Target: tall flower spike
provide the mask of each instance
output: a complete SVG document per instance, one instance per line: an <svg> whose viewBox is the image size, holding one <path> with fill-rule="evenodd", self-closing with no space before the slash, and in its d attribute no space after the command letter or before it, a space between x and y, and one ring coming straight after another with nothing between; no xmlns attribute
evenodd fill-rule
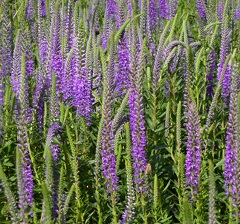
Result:
<svg viewBox="0 0 240 224"><path fill-rule="evenodd" d="M44 19L42 17L42 13L41 8L42 10L41 1L42 0L38 0L38 45L39 49L40 65L44 67L44 66L46 62L48 49L47 42L46 31L44 25Z"/></svg>
<svg viewBox="0 0 240 224"><path fill-rule="evenodd" d="M136 204L135 203L135 191L133 186L134 186L132 173L132 167L133 169L131 162L132 162L131 153L131 147L130 130L129 123L127 123L125 124L126 136L126 149L127 157L125 161L125 164L127 176L127 207L122 216L121 224L130 223L131 223L131 220L133 220L135 216L135 208Z"/></svg>
<svg viewBox="0 0 240 224"><path fill-rule="evenodd" d="M223 13L223 3L221 0L218 5L218 15L219 21L221 21L222 23Z"/></svg>
<svg viewBox="0 0 240 224"><path fill-rule="evenodd" d="M2 128L3 128L2 124L3 106L4 102L5 84L5 77L9 76L11 72L12 62L12 52L11 48L12 42L12 30L10 20L8 14L8 2L5 0L3 0L1 5L2 9L1 12L0 31L1 35L0 36L0 145L1 143L2 137L4 134Z"/></svg>
<svg viewBox="0 0 240 224"><path fill-rule="evenodd" d="M37 119L39 128L39 132L42 133L43 129L43 125L44 109L44 99L46 92L47 88L46 87L46 77L44 77L43 72L42 70L39 71L38 72L37 70L35 79L36 81L36 88L33 97L33 107L35 110L37 114Z"/></svg>
<svg viewBox="0 0 240 224"><path fill-rule="evenodd" d="M136 24L132 25L132 29L133 33L132 37L131 54L131 70L130 83L131 81L130 90L129 104L130 112L130 123L131 135L133 146L132 145L134 176L134 181L139 191L143 191L145 190L142 186L144 182L144 172L146 169L147 162L146 159L146 154L145 150L147 142L146 137L144 116L144 112L142 90L142 85L144 70L146 40L144 40L141 53L141 56L138 51L139 49L135 46L138 46L138 41L136 35ZM140 59L139 61L139 55Z"/></svg>
<svg viewBox="0 0 240 224"><path fill-rule="evenodd" d="M159 0L159 13L161 17L168 20L169 18L170 20L170 10L168 2L168 0Z"/></svg>
<svg viewBox="0 0 240 224"><path fill-rule="evenodd" d="M31 34L33 41L37 42L36 39L37 41L37 37L36 28L37 28L35 24L35 13L34 4L33 0L29 0L26 7L26 17L28 21L31 32Z"/></svg>
<svg viewBox="0 0 240 224"><path fill-rule="evenodd" d="M42 17L46 17L47 13L46 12L46 1L44 0L40 0L41 2L41 15Z"/></svg>
<svg viewBox="0 0 240 224"><path fill-rule="evenodd" d="M58 155L60 151L60 150L59 146L56 144L54 144L53 139L56 134L60 129L60 126L58 124L54 124L49 128L47 136L47 144L50 149L52 153L53 158L55 163L57 163L59 158L58 159Z"/></svg>
<svg viewBox="0 0 240 224"><path fill-rule="evenodd" d="M227 12L229 5L229 1L226 1L224 8L223 14L222 33L221 46L220 57L218 67L218 80L220 79L220 75L221 75L224 63L225 60L230 49L230 37L229 33L230 33L228 26L228 18ZM222 96L225 103L226 104L230 103L229 102L230 84L231 67L229 65L226 70L222 85Z"/></svg>
<svg viewBox="0 0 240 224"><path fill-rule="evenodd" d="M56 93L56 77L53 71L52 76L52 85L51 89L50 106L50 125L55 124L57 124L59 120L59 104L58 99Z"/></svg>
<svg viewBox="0 0 240 224"><path fill-rule="evenodd" d="M157 7L156 0L148 0L148 13L147 15L149 19L149 25L151 30L154 30L156 27L158 23L158 16Z"/></svg>
<svg viewBox="0 0 240 224"><path fill-rule="evenodd" d="M197 190L199 183L199 179L201 160L201 151L200 130L200 121L195 103L191 102L188 109L186 116L187 121L186 124L186 128L188 135L186 144L187 146L186 150L187 152L185 165L186 167L186 174L187 184L191 190L192 197L197 194Z"/></svg>
<svg viewBox="0 0 240 224"><path fill-rule="evenodd" d="M18 178L18 188L19 200L20 216L26 224L29 216L33 216L33 189L34 185L33 180L32 168L29 151L29 144L27 138L28 138L27 134L28 132L25 120L26 119L25 115L26 111L26 101L25 97L26 67L25 56L23 53L22 60L21 78L20 91L20 98L21 112L19 120L17 125L18 127L18 137L17 152L18 170L17 174Z"/></svg>
<svg viewBox="0 0 240 224"><path fill-rule="evenodd" d="M214 166L212 161L210 160L208 161L209 165L209 205L208 218L209 216L208 223L211 224L215 224L217 222L216 217L216 198L216 190L215 183Z"/></svg>
<svg viewBox="0 0 240 224"><path fill-rule="evenodd" d="M146 27L148 36L149 48L154 56L155 54L155 46L153 42L153 33L157 25L158 21L157 10L156 5L156 1L148 0L147 1L147 16Z"/></svg>
<svg viewBox="0 0 240 224"><path fill-rule="evenodd" d="M108 0L107 3L107 10L108 16L111 18L109 19L115 20L116 10L116 0Z"/></svg>
<svg viewBox="0 0 240 224"><path fill-rule="evenodd" d="M231 85L231 92L230 96L229 113L227 126L226 137L226 145L225 166L224 173L226 194L229 196L233 197L233 201L236 197L237 190L236 186L237 164L238 164L237 155L239 148L238 124L238 99L237 78L238 72L237 67L235 64L233 67L233 71Z"/></svg>
<svg viewBox="0 0 240 224"><path fill-rule="evenodd" d="M198 0L197 5L197 10L199 14L199 15L202 19L206 18L206 12L203 1L202 0Z"/></svg>
<svg viewBox="0 0 240 224"><path fill-rule="evenodd" d="M60 31L61 27L60 14L59 9L56 7L54 15L55 15L53 20L54 20L53 32L52 41L52 48L51 63L52 71L54 71L56 75L56 87L57 94L59 94L63 92L63 89L65 85L63 82L62 78L63 74L63 61L61 47L61 42Z"/></svg>
<svg viewBox="0 0 240 224"><path fill-rule="evenodd" d="M147 19L147 0L141 0L141 12L142 14L140 18L140 30L139 35L140 33L141 42L142 42L146 35L146 31Z"/></svg>
<svg viewBox="0 0 240 224"><path fill-rule="evenodd" d="M1 14L2 14L0 24L0 34L1 32L0 39L0 79L10 74L11 70L12 60L12 52L11 48L12 42L12 31L10 19L8 13L8 4L6 0L2 0L1 3L2 3L1 6L2 7Z"/></svg>
<svg viewBox="0 0 240 224"><path fill-rule="evenodd" d="M11 84L13 88L13 90L16 94L18 97L19 93L20 87L20 81L19 83L21 71L20 64L21 66L21 52L22 54L21 47L21 39L20 32L18 32L16 37L15 46L13 54L13 62L11 74Z"/></svg>
<svg viewBox="0 0 240 224"><path fill-rule="evenodd" d="M72 67L74 84L73 82L73 104L77 110L77 115L83 117L87 120L87 124L90 124L92 109L92 95L91 91L92 84L91 82L93 69L92 68L92 47L91 49L92 38L90 37L87 44L87 48L85 51L84 30L83 22L81 19L80 23L77 37L75 38L74 49L73 62Z"/></svg>
<svg viewBox="0 0 240 224"><path fill-rule="evenodd" d="M217 76L218 80L219 80L223 67L225 61L228 54L229 48L229 40L228 33L229 35L228 23L227 10L228 4L227 6L228 1L226 1L226 3L224 7L223 16L223 21L221 31L222 32L221 39L221 44L220 55L218 67L218 74Z"/></svg>
<svg viewBox="0 0 240 224"><path fill-rule="evenodd" d="M239 0L236 12L236 19L240 20L240 2Z"/></svg>
<svg viewBox="0 0 240 224"><path fill-rule="evenodd" d="M103 117L102 140L102 167L103 173L107 181L107 193L112 193L118 189L118 178L116 172L116 159L114 153L114 134L112 130L112 115L111 117L112 111L113 101L114 75L115 53L115 48L114 37L112 34L110 45L110 56L107 73L104 77L104 89L103 94L104 92L103 101ZM104 57L104 55L101 56Z"/></svg>
<svg viewBox="0 0 240 224"><path fill-rule="evenodd" d="M118 47L118 61L119 61L118 71L116 74L116 87L115 91L119 94L122 95L124 94L124 90L128 89L129 85L130 64L130 52L127 40L127 38L126 31L125 33L124 31L119 40Z"/></svg>
<svg viewBox="0 0 240 224"><path fill-rule="evenodd" d="M126 4L125 0L119 0L117 3L117 15L116 19L117 17L116 21L117 29L119 30L124 23L125 21L125 4Z"/></svg>
<svg viewBox="0 0 240 224"><path fill-rule="evenodd" d="M170 6L170 10L171 16L173 18L175 15L177 11L178 5L178 0L170 0L170 4L169 2Z"/></svg>
<svg viewBox="0 0 240 224"><path fill-rule="evenodd" d="M213 52L212 50L209 56L210 62L208 68L208 74L206 75L206 79L208 84L207 89L207 94L206 92L207 97L211 97L214 93L214 89L213 91L214 85L214 73L216 65L215 66L216 62L215 64L216 57L216 53L213 49Z"/></svg>
<svg viewBox="0 0 240 224"><path fill-rule="evenodd" d="M105 50L106 49L108 44L108 40L110 36L112 31L113 31L113 21L110 17L108 11L108 5L107 5L105 10L104 19L103 33L102 40L102 48Z"/></svg>

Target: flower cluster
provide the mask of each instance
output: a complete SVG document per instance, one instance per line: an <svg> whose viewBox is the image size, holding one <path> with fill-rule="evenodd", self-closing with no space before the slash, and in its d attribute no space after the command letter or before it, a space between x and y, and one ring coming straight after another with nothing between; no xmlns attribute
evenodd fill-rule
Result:
<svg viewBox="0 0 240 224"><path fill-rule="evenodd" d="M186 172L187 184L190 188L192 190L192 194L195 195L197 194L197 190L199 183L199 179L201 160L201 151L200 130L200 122L197 111L196 106L193 102L191 102L188 109L186 116L187 121L186 124L186 129L188 134L186 143L187 149L186 147L187 152L185 165L186 167Z"/></svg>
<svg viewBox="0 0 240 224"><path fill-rule="evenodd" d="M205 18L206 18L206 13L204 5L202 1L203 0L198 0L197 5L197 10L199 14L199 15L202 19Z"/></svg>
<svg viewBox="0 0 240 224"><path fill-rule="evenodd" d="M236 66L234 66L233 76L231 79L231 89L229 109L229 113L227 126L226 139L226 146L225 165L224 174L225 182L224 187L225 185L227 195L236 196L237 191L236 182L237 182L236 178L237 174L238 158L239 139L238 132L238 108L237 110L238 104L237 75Z"/></svg>

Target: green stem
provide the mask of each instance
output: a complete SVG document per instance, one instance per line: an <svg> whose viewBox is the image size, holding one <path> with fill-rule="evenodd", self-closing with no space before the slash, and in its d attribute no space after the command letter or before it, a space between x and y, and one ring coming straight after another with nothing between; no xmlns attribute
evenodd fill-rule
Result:
<svg viewBox="0 0 240 224"><path fill-rule="evenodd" d="M143 215L144 219L144 223L147 224L148 224L148 219L146 209L146 203L143 191L141 194L141 200Z"/></svg>
<svg viewBox="0 0 240 224"><path fill-rule="evenodd" d="M229 224L232 224L233 222L233 213L232 215L233 211L232 202L232 198L230 195L229 200Z"/></svg>
<svg viewBox="0 0 240 224"><path fill-rule="evenodd" d="M98 190L99 188L99 186L96 186L96 192L95 190L97 204L98 216L98 224L103 224L103 219L101 211L100 200L100 195ZM96 184L99 185L98 181L96 179Z"/></svg>
<svg viewBox="0 0 240 224"><path fill-rule="evenodd" d="M112 208L113 218L113 222L114 224L118 224L117 217L116 201L116 193L114 190L111 195L112 201Z"/></svg>

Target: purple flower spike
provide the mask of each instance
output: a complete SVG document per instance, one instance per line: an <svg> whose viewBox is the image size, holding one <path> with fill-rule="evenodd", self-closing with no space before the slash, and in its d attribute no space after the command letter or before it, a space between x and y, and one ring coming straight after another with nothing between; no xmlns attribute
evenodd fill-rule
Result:
<svg viewBox="0 0 240 224"><path fill-rule="evenodd" d="M233 72L231 84L231 92L230 96L229 113L227 126L226 139L226 145L225 166L224 173L225 183L224 185L226 189L226 194L230 196L234 196L233 199L234 200L237 192L238 190L236 186L236 178L237 174L238 158L237 151L239 147L239 143L238 138L239 140L238 131L238 99L237 78L238 74L237 73L237 67L233 66Z"/></svg>
<svg viewBox="0 0 240 224"><path fill-rule="evenodd" d="M216 52L214 51L213 50L210 54L210 63L208 67L208 73L206 77L207 83L208 84L207 89L207 95L208 99L210 97L214 94L214 89L213 91L214 85L214 74L213 76L216 66L216 62L215 64L216 56Z"/></svg>
<svg viewBox="0 0 240 224"><path fill-rule="evenodd" d="M18 183L19 203L19 207L21 210L20 216L24 219L27 212L32 218L33 216L33 210L32 210L34 202L33 201L33 191L34 185L33 180L33 176L30 157L27 147L26 139L23 138L26 136L19 136L18 140L21 142L17 146L21 154L21 161L22 159L21 166L21 175L20 179L21 179ZM23 146L23 142L24 140L25 144ZM30 209L28 213L28 208L30 208Z"/></svg>
<svg viewBox="0 0 240 224"><path fill-rule="evenodd" d="M197 188L199 184L199 179L201 160L201 152L200 131L200 122L195 104L192 101L189 106L186 117L187 120L186 127L188 135L186 144L187 146L186 150L187 150L186 160L185 164L186 168L186 172L187 184L190 188L192 192L193 196L197 194Z"/></svg>
<svg viewBox="0 0 240 224"><path fill-rule="evenodd" d="M116 1L114 0L108 0L107 7L108 16L112 19L114 19L116 15L117 10L116 9Z"/></svg>
<svg viewBox="0 0 240 224"><path fill-rule="evenodd" d="M148 17L149 15L149 24L151 31L152 29L153 31L154 27L155 29L158 23L158 14L157 9L156 0L150 0L149 3L149 11L148 9L149 14Z"/></svg>
<svg viewBox="0 0 240 224"><path fill-rule="evenodd" d="M103 126L102 135L102 165L103 173L107 181L107 193L110 193L118 190L117 183L118 185L118 178L116 172L116 159L114 153L114 136L112 130L112 124L105 121Z"/></svg>
<svg viewBox="0 0 240 224"><path fill-rule="evenodd" d="M141 96L139 96L137 91L133 89L132 88L131 93L129 98L130 116L130 126L132 137L133 146L132 147L133 156L134 178L135 184L140 185L142 185L143 182L142 175L146 169L146 165L147 165L145 148L147 144L145 129L144 115L143 112L143 105L141 101Z"/></svg>
<svg viewBox="0 0 240 224"><path fill-rule="evenodd" d="M219 2L218 9L218 15L219 21L223 22L222 21L223 11L223 2L221 2L223 1Z"/></svg>
<svg viewBox="0 0 240 224"><path fill-rule="evenodd" d="M239 0L238 6L236 12L236 19L240 20L240 2Z"/></svg>
<svg viewBox="0 0 240 224"><path fill-rule="evenodd" d="M202 19L205 18L206 18L206 14L204 5L203 4L202 0L198 0L197 5L197 10L199 14L199 15Z"/></svg>
<svg viewBox="0 0 240 224"><path fill-rule="evenodd" d="M41 9L42 17L46 17L46 4L45 0L40 0L41 2Z"/></svg>
<svg viewBox="0 0 240 224"><path fill-rule="evenodd" d="M231 72L232 74L231 67L232 66L228 65L226 70L222 85L222 96L225 103L228 104L229 102L230 86Z"/></svg>
<svg viewBox="0 0 240 224"><path fill-rule="evenodd" d="M60 129L61 131L61 127L57 124L55 124L51 126L48 131L47 140L47 144L51 151L53 156L54 162L57 162L58 160L58 155L60 151L60 150L59 146L53 143L53 139L56 134Z"/></svg>
<svg viewBox="0 0 240 224"><path fill-rule="evenodd" d="M128 88L130 84L129 83L130 64L130 54L129 47L128 47L126 35L124 34L122 38L121 37L118 45L118 49L119 65L118 71L116 75L116 92L120 93L121 92L125 89L129 89Z"/></svg>
<svg viewBox="0 0 240 224"><path fill-rule="evenodd" d="M159 0L159 13L161 17L168 20L169 18L170 20L170 10L168 2L168 0Z"/></svg>

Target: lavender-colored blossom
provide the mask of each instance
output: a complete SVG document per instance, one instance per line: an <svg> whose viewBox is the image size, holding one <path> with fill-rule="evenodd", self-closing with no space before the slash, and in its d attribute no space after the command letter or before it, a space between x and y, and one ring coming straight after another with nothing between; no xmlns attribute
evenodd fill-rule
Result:
<svg viewBox="0 0 240 224"><path fill-rule="evenodd" d="M229 51L229 42L230 44L229 37L229 30L227 26L227 23L226 18L223 18L222 30L220 31L222 32L221 47L220 55L217 72L217 77L218 81L220 80L220 76L221 76L226 58ZM229 78L231 71L230 73L230 68L227 68L224 78L223 82L224 88L222 92L223 100L224 98L225 103L227 103L227 97L229 94L229 86L228 88L229 82Z"/></svg>
<svg viewBox="0 0 240 224"><path fill-rule="evenodd" d="M1 111L4 101L5 83L5 77L9 76L11 72L12 62L12 52L11 48L12 42L12 26L8 24L11 24L8 14L8 2L6 1L2 1L2 6L1 4L2 9L2 13L0 25L0 75L0 90L0 109Z"/></svg>
<svg viewBox="0 0 240 224"><path fill-rule="evenodd" d="M20 79L21 81L19 93L19 100L21 109L20 112L20 116L17 121L18 133L17 139L18 141L17 147L18 153L18 170L17 174L18 182L19 206L21 211L20 216L25 223L26 215L33 216L33 178L30 155L29 151L28 134L26 123L26 119L28 118L28 106L26 98L25 100L26 85L26 81L25 79L26 75L25 58L23 55L22 60L22 66Z"/></svg>
<svg viewBox="0 0 240 224"><path fill-rule="evenodd" d="M229 102L230 86L231 74L232 72L231 67L229 64L226 69L226 70L223 81L222 86L222 96L225 103L228 104Z"/></svg>
<svg viewBox="0 0 240 224"><path fill-rule="evenodd" d="M21 78L22 74L21 71L22 57L22 53L26 53L24 52L25 50L23 44L23 36L19 35L21 34L19 32L16 39L15 46L13 56L13 62L11 74L11 84L13 88L14 93L16 94L18 102L20 100L21 86ZM25 97L26 105L28 105L28 96L29 92L28 91L28 78L27 73L24 77L25 81ZM24 63L26 63L25 61Z"/></svg>
<svg viewBox="0 0 240 224"><path fill-rule="evenodd" d="M148 44L150 51L151 49L152 55L156 56L155 55L155 46L153 40L153 34L154 30L157 25L158 21L158 17L157 15L155 16L157 17L151 15L155 13L151 10L154 10L157 14L157 8L154 9L148 5L147 12L147 22L146 26L148 39ZM156 25L155 23L154 25L154 21L156 17ZM153 5L155 4L156 7L156 2L154 2ZM151 3L150 1L149 4Z"/></svg>
<svg viewBox="0 0 240 224"><path fill-rule="evenodd" d="M116 24L118 31L124 23L125 21L125 0L121 0L117 2L118 6L117 4L117 9Z"/></svg>
<svg viewBox="0 0 240 224"><path fill-rule="evenodd" d="M112 21L109 17L108 12L107 14L107 10L105 10L104 21L103 33L102 40L102 48L105 50L106 49L108 44L108 40L113 29L113 25Z"/></svg>
<svg viewBox="0 0 240 224"><path fill-rule="evenodd" d="M240 2L239 0L238 6L236 12L236 19L240 20Z"/></svg>
<svg viewBox="0 0 240 224"><path fill-rule="evenodd" d="M41 70L37 72L35 79L36 83L36 88L33 97L33 107L35 110L37 114L37 120L39 128L39 132L42 133L43 129L44 110L44 99L47 90L46 79L43 74L43 70L42 72Z"/></svg>
<svg viewBox="0 0 240 224"><path fill-rule="evenodd" d="M170 6L170 10L171 16L173 18L175 15L177 11L178 5L178 0L170 0L170 4L169 2Z"/></svg>
<svg viewBox="0 0 240 224"><path fill-rule="evenodd" d="M31 0L29 0L27 4L26 11L26 17L29 22L32 21L33 21L34 17L34 8L33 1Z"/></svg>
<svg viewBox="0 0 240 224"><path fill-rule="evenodd" d="M4 98L3 100L4 96L3 88L2 81L4 80L0 80L0 108L2 108L4 102ZM1 124L0 123L0 125L1 125Z"/></svg>
<svg viewBox="0 0 240 224"><path fill-rule="evenodd" d="M187 108L186 119L187 119L186 126L187 133L188 133L186 145L187 146L186 151L187 151L185 164L186 168L186 182L188 186L189 186L191 190L193 195L192 196L197 194L197 190L199 183L199 179L201 160L201 151L200 130L200 122L196 106L193 102L191 102L188 109Z"/></svg>
<svg viewBox="0 0 240 224"><path fill-rule="evenodd" d="M221 0L218 5L218 15L219 21L221 21L222 23L223 11L223 3Z"/></svg>
<svg viewBox="0 0 240 224"><path fill-rule="evenodd" d="M10 19L8 13L8 5L7 1L2 1L2 6L1 4L2 9L1 11L2 15L1 17L0 34L1 32L0 39L0 78L2 78L11 73L12 59L12 52L11 48L12 42L12 28Z"/></svg>
<svg viewBox="0 0 240 224"><path fill-rule="evenodd" d="M112 123L107 123L105 119L103 126L102 133L102 167L103 173L105 177L107 180L107 193L111 193L113 191L117 191L118 189L117 185L118 183L118 178L116 172L116 159L114 153L114 136L112 130Z"/></svg>
<svg viewBox="0 0 240 224"><path fill-rule="evenodd" d="M216 61L216 52L214 51L213 50L210 54L209 59L210 57L210 62L208 68L208 74L206 75L207 85L207 90L206 94L208 98L212 96L214 93L214 74L213 74L215 70L216 66L215 59Z"/></svg>
<svg viewBox="0 0 240 224"><path fill-rule="evenodd" d="M77 76L77 74L74 78L74 98L73 105L76 107L78 116L79 115L82 116L89 122L91 118L92 106L92 99L91 88L90 83L86 76L80 77Z"/></svg>
<svg viewBox="0 0 240 224"><path fill-rule="evenodd" d="M62 129L61 128L58 124L54 124L49 128L47 136L47 145L50 149L52 153L53 158L55 163L57 163L59 158L58 155L60 151L60 149L58 145L53 142L53 138L56 136L57 132L58 132Z"/></svg>
<svg viewBox="0 0 240 224"><path fill-rule="evenodd" d="M82 47L84 46L82 42L83 42L84 38L82 38L78 35L75 39L74 49L73 56L71 64L71 70L70 72L66 72L65 76L69 77L66 77L65 86L66 84L68 94L71 99L71 104L75 107L77 111L77 115L85 118L87 122L87 124L91 124L90 123L92 112L92 105L93 101L92 92L92 88L91 83L88 77L86 66L86 52L84 48Z"/></svg>
<svg viewBox="0 0 240 224"><path fill-rule="evenodd" d="M134 176L135 177L134 181L136 185L141 185L143 181L142 177L141 177L144 172L146 169L146 165L147 165L145 148L147 143L146 138L145 124L143 110L142 98L138 94L138 93L135 89L131 89L130 98L129 96L130 117L130 127L132 138L133 147L132 145L133 158Z"/></svg>
<svg viewBox="0 0 240 224"><path fill-rule="evenodd" d="M135 216L135 193L133 188L132 183L128 183L127 186L128 194L127 198L128 202L127 203L127 207L126 205L127 209L124 212L122 216L122 220L121 220L120 224L131 223L132 219L133 220Z"/></svg>
<svg viewBox="0 0 240 224"><path fill-rule="evenodd" d="M156 0L150 0L149 3L148 15L149 19L149 25L151 30L155 29L158 23L158 16L157 7Z"/></svg>
<svg viewBox="0 0 240 224"><path fill-rule="evenodd" d="M74 21L73 17L74 18L72 5L73 5L71 1L69 1L68 4L67 9L67 13L64 12L61 16L62 16L62 22L61 30L62 36L64 39L65 37L67 41L65 42L64 51L66 57L66 53L68 53L72 48L74 44L74 29L73 31L74 26L73 25Z"/></svg>
<svg viewBox="0 0 240 224"><path fill-rule="evenodd" d="M22 44L22 50L25 54L26 62L26 76L28 77L33 76L34 70L34 64L33 51L31 39L31 35L29 31L25 31L23 34L22 41L21 46Z"/></svg>
<svg viewBox="0 0 240 224"><path fill-rule="evenodd" d="M165 93L168 98L170 97L170 85L168 81L166 81L165 84Z"/></svg>
<svg viewBox="0 0 240 224"><path fill-rule="evenodd" d="M103 36L102 37L102 47L104 50L106 49L108 44L108 40L112 31L113 31L113 23L114 23L117 12L116 8L116 4L115 0L108 0L105 11L104 18Z"/></svg>
<svg viewBox="0 0 240 224"><path fill-rule="evenodd" d="M131 1L132 0L126 0L126 1L128 5L128 18L131 18L132 16L133 11L133 7Z"/></svg>
<svg viewBox="0 0 240 224"><path fill-rule="evenodd" d="M226 193L227 195L236 196L237 189L236 186L237 167L238 165L238 153L237 151L239 147L239 143L238 138L239 140L238 131L238 98L237 80L237 75L236 68L233 73L233 77L231 79L231 91L229 109L229 113L227 126L226 139L226 147L225 166L224 173L225 183L224 185L226 189Z"/></svg>
<svg viewBox="0 0 240 224"><path fill-rule="evenodd" d="M143 187L144 181L144 173L146 169L147 162L145 149L147 144L145 125L144 114L142 87L143 67L141 66L145 63L144 58L145 52L145 48L142 48L139 43L139 39L136 33L135 27L133 25L132 30L131 50L130 65L131 70L130 77L130 94L128 103L130 111L130 125L132 144L132 152L134 175L134 181L139 191L146 191Z"/></svg>
<svg viewBox="0 0 240 224"><path fill-rule="evenodd" d="M26 8L26 17L30 26L31 30L32 39L34 40L37 39L36 36L36 30L34 18L35 17L35 13L33 0L29 0Z"/></svg>
<svg viewBox="0 0 240 224"><path fill-rule="evenodd" d="M114 0L108 0L107 3L107 13L110 18L111 19L115 19L116 13L117 12L116 7L116 1Z"/></svg>
<svg viewBox="0 0 240 224"><path fill-rule="evenodd" d="M63 70L63 61L61 48L60 29L60 25L61 23L60 18L60 14L61 13L57 12L55 19L53 35L52 40L52 49L51 67L51 71L54 71L56 75L56 93L59 94L63 92L64 84L63 82L62 84ZM51 75L53 74L48 74Z"/></svg>
<svg viewBox="0 0 240 224"><path fill-rule="evenodd" d="M44 65L47 59L48 46L47 39L43 37L43 39L38 38L40 39L39 44L39 50L40 62L43 66Z"/></svg>
<svg viewBox="0 0 240 224"><path fill-rule="evenodd" d="M118 50L119 66L118 71L116 74L116 92L121 93L123 90L128 88L129 86L129 82L130 64L130 55L129 48L127 42L126 36L124 33L123 35L120 39L118 46Z"/></svg>
<svg viewBox="0 0 240 224"><path fill-rule="evenodd" d="M198 0L197 5L197 10L199 14L199 15L202 19L205 18L206 18L206 13L204 5L202 1L203 0Z"/></svg>
<svg viewBox="0 0 240 224"><path fill-rule="evenodd" d="M46 0L38 0L41 1L41 15L42 17L46 17L47 13L46 15Z"/></svg>
<svg viewBox="0 0 240 224"><path fill-rule="evenodd" d="M159 0L159 13L161 17L168 20L169 18L170 20L170 10L168 2L168 0Z"/></svg>
<svg viewBox="0 0 240 224"><path fill-rule="evenodd" d="M33 216L33 210L32 210L34 202L33 201L33 195L34 195L33 191L34 185L33 180L33 176L30 157L29 152L27 147L28 145L26 137L22 132L20 129L18 132L18 139L19 143L17 147L20 152L21 156L21 162L20 167L21 177L18 177L18 187L19 201L19 205L18 205L21 211L20 213L20 217L25 220L25 214L28 213L32 218Z"/></svg>
<svg viewBox="0 0 240 224"><path fill-rule="evenodd" d="M116 171L116 160L114 152L114 134L112 124L112 115L114 84L114 76L115 56L116 52L114 43L113 42L113 37L111 37L110 52L110 57L109 61L107 74L104 78L104 89L103 94L104 92L103 101L104 99L103 106L103 116L104 116L101 140L102 146L101 144L102 152L101 150L102 157L102 167L103 173L107 181L107 193L112 193L118 189L118 177Z"/></svg>
<svg viewBox="0 0 240 224"><path fill-rule="evenodd" d="M41 8L42 8L41 4L41 0L38 0L38 35L37 33L38 39L39 54L40 64L43 67L47 66L46 65L48 53L48 43L47 39L46 30L44 28L44 23L43 21Z"/></svg>

